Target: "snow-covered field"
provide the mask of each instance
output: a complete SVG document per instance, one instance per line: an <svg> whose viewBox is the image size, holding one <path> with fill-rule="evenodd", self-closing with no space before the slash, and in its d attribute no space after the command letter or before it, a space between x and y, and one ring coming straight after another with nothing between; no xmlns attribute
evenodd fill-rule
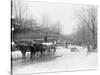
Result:
<svg viewBox="0 0 100 75"><path fill-rule="evenodd" d="M71 71L82 70L97 69L97 53L92 53L84 54L86 51L84 53L84 49L85 51L84 47L83 50L80 51L79 51L71 52L71 50L69 49L67 49L63 47L57 47L57 49L55 55L46 56L40 57L35 58L37 59L30 60L29 57L29 52L27 52L27 58L24 60L21 59L21 53L18 51L12 53L12 56L14 60L12 62L13 66L13 70L12 70L14 75L16 74L31 73L35 73L48 72L63 71ZM83 51L82 53L81 51L82 51Z"/></svg>

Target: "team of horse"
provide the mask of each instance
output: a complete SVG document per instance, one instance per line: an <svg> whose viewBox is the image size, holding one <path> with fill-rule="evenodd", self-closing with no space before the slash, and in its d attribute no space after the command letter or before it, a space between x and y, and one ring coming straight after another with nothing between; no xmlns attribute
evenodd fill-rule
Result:
<svg viewBox="0 0 100 75"><path fill-rule="evenodd" d="M31 60L34 54L34 58L36 54L36 53L40 53L42 55L40 55L42 58L43 54L45 54L46 51L49 55L50 53L50 52L52 49L54 54L56 51L56 47L54 43L33 43L28 45L26 44L16 44L15 48L16 47L19 51L20 50L22 54L22 59L25 59L26 57L26 52L30 52L30 58Z"/></svg>

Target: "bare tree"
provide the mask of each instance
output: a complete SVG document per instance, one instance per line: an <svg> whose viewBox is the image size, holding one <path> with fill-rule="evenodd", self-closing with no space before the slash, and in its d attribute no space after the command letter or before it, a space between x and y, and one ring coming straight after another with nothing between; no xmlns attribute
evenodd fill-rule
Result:
<svg viewBox="0 0 100 75"><path fill-rule="evenodd" d="M91 38L91 34L87 26L83 25L79 25L77 29L76 33L74 33L74 39L82 42L80 43L83 45L84 45L88 42L87 41L91 40L89 41L93 40Z"/></svg>
<svg viewBox="0 0 100 75"><path fill-rule="evenodd" d="M87 26L92 35L93 45L93 49L96 49L97 47L97 7L95 6L89 6L85 8L82 7L77 13L77 14L79 18L79 22L82 26L83 25Z"/></svg>
<svg viewBox="0 0 100 75"><path fill-rule="evenodd" d="M42 27L45 28L49 28L50 24L51 26L51 21L49 16L47 14L43 14L41 18L42 23Z"/></svg>
<svg viewBox="0 0 100 75"><path fill-rule="evenodd" d="M22 0L12 0L11 4L12 2L12 16L14 16L14 17L18 23L22 26L24 21L28 16L27 15L27 9L24 4L23 1L24 0L20 1Z"/></svg>
<svg viewBox="0 0 100 75"><path fill-rule="evenodd" d="M61 24L59 20L56 24L57 29L57 33L60 34L61 32Z"/></svg>
<svg viewBox="0 0 100 75"><path fill-rule="evenodd" d="M51 21L50 17L48 15L44 14L43 14L41 18L42 24L43 29L44 28L48 28L47 29L52 31L53 32L58 33L56 34L60 34L61 30L60 25L61 25L60 21L55 22L55 23Z"/></svg>
<svg viewBox="0 0 100 75"><path fill-rule="evenodd" d="M58 34L62 33L61 32L61 27L60 29L61 24L59 20L58 22L55 23L50 26L50 29Z"/></svg>

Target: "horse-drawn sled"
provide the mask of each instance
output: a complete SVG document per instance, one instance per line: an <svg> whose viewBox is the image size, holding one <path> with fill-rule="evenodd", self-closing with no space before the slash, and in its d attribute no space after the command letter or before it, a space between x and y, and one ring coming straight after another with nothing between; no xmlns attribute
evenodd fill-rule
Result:
<svg viewBox="0 0 100 75"><path fill-rule="evenodd" d="M32 41L20 40L21 41L18 40L14 42L15 46L16 49L20 51L21 51L22 55L22 59L25 59L26 57L26 52L30 52L30 58L31 60L34 54L34 58L36 54L36 53L40 53L40 56L46 55L50 55L52 53L53 55L56 51L56 43L54 42L37 42L30 40Z"/></svg>

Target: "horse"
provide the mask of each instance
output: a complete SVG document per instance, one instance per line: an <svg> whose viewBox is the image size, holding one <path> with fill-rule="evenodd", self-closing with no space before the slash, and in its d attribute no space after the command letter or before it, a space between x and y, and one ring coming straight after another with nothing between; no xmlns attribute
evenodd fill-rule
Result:
<svg viewBox="0 0 100 75"><path fill-rule="evenodd" d="M31 54L30 58L31 60L34 54L34 57L36 53L39 52L41 53L41 56L43 56L43 52L46 50L46 46L40 43L36 43L34 44L29 46L29 50Z"/></svg>
<svg viewBox="0 0 100 75"><path fill-rule="evenodd" d="M17 45L16 48L20 50L22 54L22 59L25 59L26 57L26 52L28 51L29 47L24 45Z"/></svg>

